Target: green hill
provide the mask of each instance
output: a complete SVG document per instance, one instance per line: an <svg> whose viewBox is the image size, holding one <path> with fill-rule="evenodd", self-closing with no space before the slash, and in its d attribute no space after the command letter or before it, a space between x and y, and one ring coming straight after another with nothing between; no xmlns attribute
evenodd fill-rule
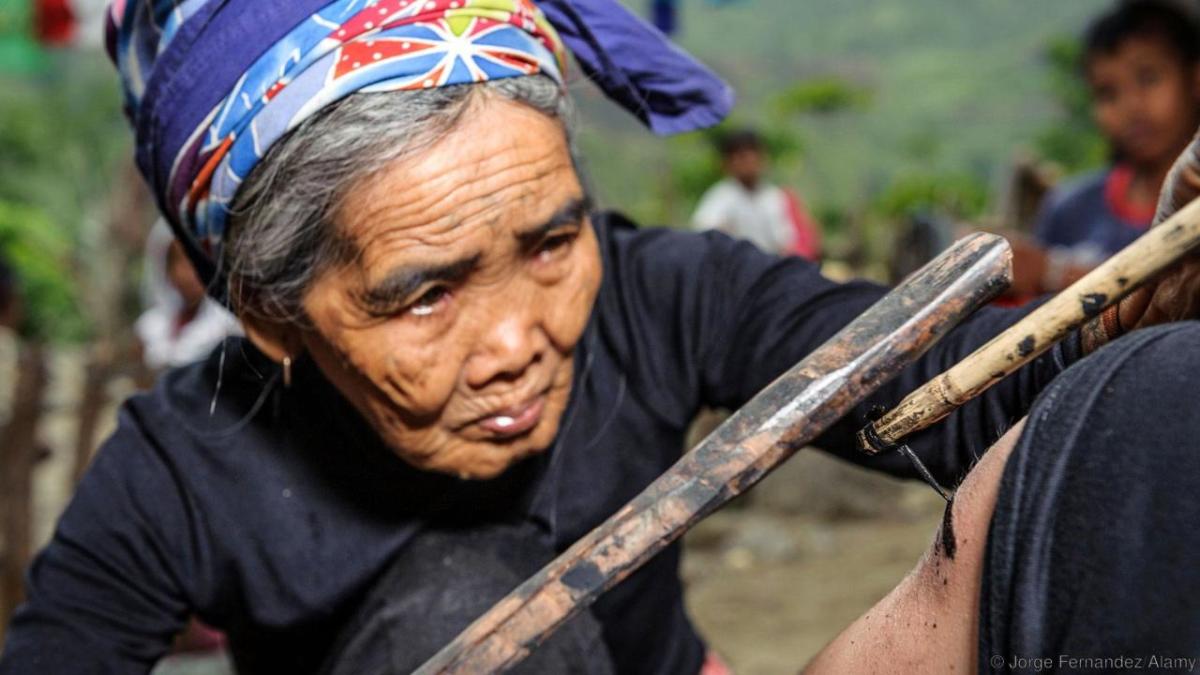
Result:
<svg viewBox="0 0 1200 675"><path fill-rule="evenodd" d="M872 102L864 109L826 116L808 115L796 119L794 130L803 142L802 160L785 164L778 178L801 189L810 202L822 209L855 209L899 178L914 173L933 175L965 173L996 186L1013 154L1061 114L1051 95L1046 47L1054 37L1078 34L1091 16L1108 4L1102 0L810 0L744 0L717 6L698 0L684 0L679 43L726 77L740 95L736 119L753 122L765 119L769 97L796 81L832 75L868 89ZM590 91L590 85L579 84L583 124L582 145L602 201L650 221L684 222L693 196L677 193L666 174L685 147L695 152L696 143L656 140Z"/></svg>

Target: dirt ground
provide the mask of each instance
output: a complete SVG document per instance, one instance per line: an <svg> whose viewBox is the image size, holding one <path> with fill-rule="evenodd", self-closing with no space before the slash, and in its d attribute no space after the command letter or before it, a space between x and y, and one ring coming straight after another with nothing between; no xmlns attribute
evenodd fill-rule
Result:
<svg viewBox="0 0 1200 675"><path fill-rule="evenodd" d="M739 675L771 675L797 672L822 646L889 591L911 569L931 541L945 504L928 488L919 484L900 484L807 451L767 479L751 494L747 505L738 504L704 521L688 536L684 567L690 614L709 643Z"/></svg>

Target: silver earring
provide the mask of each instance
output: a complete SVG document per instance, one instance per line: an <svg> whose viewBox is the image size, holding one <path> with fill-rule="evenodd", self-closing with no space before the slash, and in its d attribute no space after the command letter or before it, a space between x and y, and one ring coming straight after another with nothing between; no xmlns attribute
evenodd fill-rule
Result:
<svg viewBox="0 0 1200 675"><path fill-rule="evenodd" d="M289 356L284 356L282 360L282 370L283 384L284 388L290 388L292 381L292 358Z"/></svg>

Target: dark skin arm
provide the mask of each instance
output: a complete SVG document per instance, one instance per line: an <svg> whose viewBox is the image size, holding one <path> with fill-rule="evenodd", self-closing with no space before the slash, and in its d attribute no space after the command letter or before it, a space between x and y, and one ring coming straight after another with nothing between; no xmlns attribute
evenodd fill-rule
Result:
<svg viewBox="0 0 1200 675"><path fill-rule="evenodd" d="M804 670L808 673L974 672L976 662L979 598L987 536L1004 467L1024 427L1023 419L991 447L962 483L928 550L910 573L893 590L825 647Z"/></svg>

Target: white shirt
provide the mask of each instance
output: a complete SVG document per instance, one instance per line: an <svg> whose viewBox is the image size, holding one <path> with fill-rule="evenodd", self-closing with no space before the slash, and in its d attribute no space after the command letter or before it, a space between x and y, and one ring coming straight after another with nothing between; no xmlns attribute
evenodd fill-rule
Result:
<svg viewBox="0 0 1200 675"><path fill-rule="evenodd" d="M693 229L700 231L716 229L751 242L768 253L783 254L790 250L794 242L795 233L789 212L787 198L783 190L774 185L762 184L752 191L733 178L725 178L708 189L701 199L693 216L692 223Z"/></svg>
<svg viewBox="0 0 1200 675"><path fill-rule="evenodd" d="M135 323L135 332L143 346L143 359L146 365L154 370L185 365L205 358L214 347L227 337L242 334L240 324L234 316L215 301L206 298L191 321L176 331L178 311L173 305L158 305L144 312Z"/></svg>
<svg viewBox="0 0 1200 675"><path fill-rule="evenodd" d="M227 310L211 298L205 298L193 319L177 330L177 320L184 303L183 299L168 279L167 270L168 253L173 237L165 222L160 220L152 228L146 241L142 295L146 309L135 324L134 331L143 346L143 360L146 366L155 370L183 365L205 358L214 347L227 337L242 334L240 322Z"/></svg>

